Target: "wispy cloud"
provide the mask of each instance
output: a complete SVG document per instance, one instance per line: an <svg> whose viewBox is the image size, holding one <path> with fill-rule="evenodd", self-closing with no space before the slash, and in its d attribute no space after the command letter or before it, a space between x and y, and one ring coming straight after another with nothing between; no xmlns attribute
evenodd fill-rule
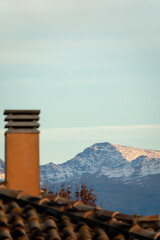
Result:
<svg viewBox="0 0 160 240"><path fill-rule="evenodd" d="M117 139L146 138L156 138L160 136L160 124L156 124L158 125L140 125L118 126L105 126L82 128L78 127L72 128L60 128L42 129L41 132L41 140L44 141L66 141L73 140L71 141L78 140L85 140L102 141L106 141L109 139L113 140L115 139L119 140Z"/></svg>
<svg viewBox="0 0 160 240"><path fill-rule="evenodd" d="M104 83L104 81L103 80L91 79L77 79L75 78L74 80L64 79L64 81L62 77L62 79L59 79L45 78L42 77L37 79L35 78L31 78L13 79L3 80L2 82L0 79L0 85L3 86L9 86L26 87L36 87L34 86L43 87L59 87L76 86L85 86L89 85L98 84L99 85ZM57 81L58 80L60 81Z"/></svg>

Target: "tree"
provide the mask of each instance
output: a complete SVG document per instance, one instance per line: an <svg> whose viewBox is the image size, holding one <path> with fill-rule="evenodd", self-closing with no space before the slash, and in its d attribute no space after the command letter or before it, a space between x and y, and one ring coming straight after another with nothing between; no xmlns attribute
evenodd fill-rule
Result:
<svg viewBox="0 0 160 240"><path fill-rule="evenodd" d="M67 186L65 189L65 184L63 184L62 186L61 184L61 189L60 189L58 194L56 192L56 195L59 195L59 196L64 198L71 199L70 193L71 195L71 191L70 187Z"/></svg>
<svg viewBox="0 0 160 240"><path fill-rule="evenodd" d="M96 206L96 200L97 202L96 196L97 195L93 193L93 189L88 190L86 186L87 185L83 185L82 183L81 188L81 189L80 191L78 185L76 185L76 190L75 195L74 193L75 199L76 201L80 200L85 204L91 206Z"/></svg>
<svg viewBox="0 0 160 240"><path fill-rule="evenodd" d="M61 184L61 188L58 193L57 191L55 195L59 195L60 196L68 199L72 199L76 201L80 201L87 205L96 207L96 200L97 202L96 194L93 193L93 189L88 190L86 186L87 185L82 184L81 187L81 189L80 190L77 184L76 187L76 191L74 192L74 196L70 195L72 194L71 189L71 188L67 186L66 188L64 183L62 186Z"/></svg>

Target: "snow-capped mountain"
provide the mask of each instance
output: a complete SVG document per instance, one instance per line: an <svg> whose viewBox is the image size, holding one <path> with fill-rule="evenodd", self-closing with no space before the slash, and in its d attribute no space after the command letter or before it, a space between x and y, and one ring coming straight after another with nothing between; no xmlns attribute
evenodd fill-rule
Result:
<svg viewBox="0 0 160 240"><path fill-rule="evenodd" d="M55 164L51 163L41 166L41 185L46 184L49 190L57 190L62 183L68 184L74 188L75 184L85 184L89 187L93 188L98 200L97 205L103 202L103 208L114 211L117 210L121 212L133 214L138 213L143 215L147 214L148 215L160 213L160 188L159 184L160 180L160 151L140 149L126 146L122 146L105 142L106 143L98 143L86 149L81 153L77 154L74 158L62 164Z"/></svg>
<svg viewBox="0 0 160 240"><path fill-rule="evenodd" d="M62 164L58 164L58 165L51 163L41 166L41 180L42 184L46 179L47 182L58 183L64 181L68 181L73 178L79 178L83 175L88 174L94 174L95 178L103 175L109 178L115 178L121 181L127 181L134 178L143 177L150 174L156 174L160 173L160 151L148 150L135 148L126 146L122 146L109 143L105 142L106 143L98 143L93 145L77 155L72 159Z"/></svg>

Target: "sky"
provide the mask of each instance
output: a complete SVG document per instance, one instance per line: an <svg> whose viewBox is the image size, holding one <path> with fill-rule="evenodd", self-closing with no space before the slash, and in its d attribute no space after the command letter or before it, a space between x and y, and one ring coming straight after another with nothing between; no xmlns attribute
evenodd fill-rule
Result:
<svg viewBox="0 0 160 240"><path fill-rule="evenodd" d="M3 113L5 109L40 109L40 163L45 164L50 162L61 163L71 159L77 154L97 142L109 142L117 144L149 149L160 150L160 58L160 0L154 0L95 0L0 0L0 159L4 159L4 117Z"/></svg>

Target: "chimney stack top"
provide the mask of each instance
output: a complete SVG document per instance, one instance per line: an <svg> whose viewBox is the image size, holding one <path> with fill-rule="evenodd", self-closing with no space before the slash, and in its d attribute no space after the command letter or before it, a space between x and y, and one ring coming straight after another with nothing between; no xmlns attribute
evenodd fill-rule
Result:
<svg viewBox="0 0 160 240"><path fill-rule="evenodd" d="M5 117L5 121L9 121L8 122L5 126L5 128L8 128L8 131L6 132L40 132L36 129L40 126L39 123L38 124L40 110L5 110L4 113L4 115L8 115Z"/></svg>

